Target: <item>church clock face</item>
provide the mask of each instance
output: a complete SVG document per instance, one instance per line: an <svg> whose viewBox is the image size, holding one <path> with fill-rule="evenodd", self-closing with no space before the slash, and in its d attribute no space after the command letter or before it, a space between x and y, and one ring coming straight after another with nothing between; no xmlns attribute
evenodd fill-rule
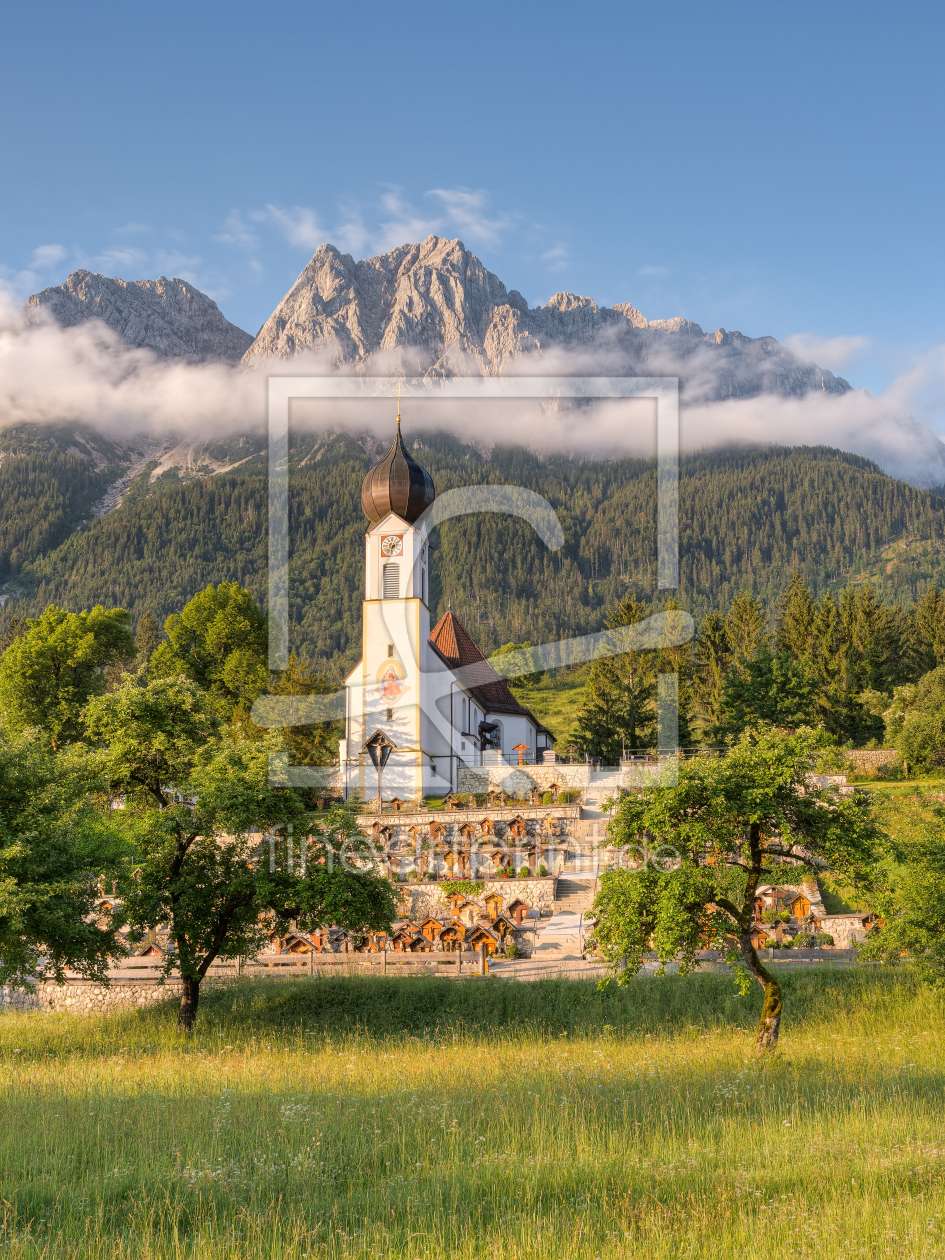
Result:
<svg viewBox="0 0 945 1260"><path fill-rule="evenodd" d="M381 542L381 549L382 555L388 558L401 555L403 550L403 537L400 535L390 535L382 537Z"/></svg>

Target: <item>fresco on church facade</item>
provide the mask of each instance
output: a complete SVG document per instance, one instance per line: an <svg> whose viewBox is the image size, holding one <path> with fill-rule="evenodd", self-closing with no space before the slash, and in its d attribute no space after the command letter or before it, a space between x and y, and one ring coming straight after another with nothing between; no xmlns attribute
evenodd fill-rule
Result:
<svg viewBox="0 0 945 1260"><path fill-rule="evenodd" d="M378 687L374 689L374 695L377 700L388 706L394 706L411 688L406 682L406 670L398 661L388 659L384 661L377 671L377 676Z"/></svg>

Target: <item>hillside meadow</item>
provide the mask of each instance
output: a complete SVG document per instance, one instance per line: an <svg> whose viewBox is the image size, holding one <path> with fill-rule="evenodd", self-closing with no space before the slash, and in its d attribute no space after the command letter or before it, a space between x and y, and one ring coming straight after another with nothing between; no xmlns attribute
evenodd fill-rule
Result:
<svg viewBox="0 0 945 1260"><path fill-rule="evenodd" d="M162 1259L166 1257L311 1257L404 1260L483 1255L503 1260L790 1256L798 1260L886 1256L945 1257L945 1054L942 1000L919 987L909 972L866 967L786 974L786 1015L780 1054L764 1065L750 1052L758 997L739 998L726 975L637 980L626 989L599 991L592 982L347 978L249 982L206 995L193 1039L178 1037L173 1005L97 1018L7 1013L0 1020L0 1191L2 1256Z"/></svg>

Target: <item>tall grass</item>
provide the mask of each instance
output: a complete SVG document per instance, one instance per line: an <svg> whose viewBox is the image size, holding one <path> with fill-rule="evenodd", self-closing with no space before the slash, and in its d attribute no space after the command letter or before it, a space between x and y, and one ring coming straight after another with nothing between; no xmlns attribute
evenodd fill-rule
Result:
<svg viewBox="0 0 945 1260"><path fill-rule="evenodd" d="M783 1049L772 1063L760 1065L750 1049L757 1001L736 997L725 975L641 979L624 990L598 991L590 982L349 978L253 982L207 995L193 1039L178 1037L173 1006L95 1018L9 1014L0 1019L2 1254L13 1257L338 1257L420 1260L462 1256L533 1260L791 1255L799 1260L865 1256L944 1257L943 1007L906 973L851 970L787 975Z"/></svg>

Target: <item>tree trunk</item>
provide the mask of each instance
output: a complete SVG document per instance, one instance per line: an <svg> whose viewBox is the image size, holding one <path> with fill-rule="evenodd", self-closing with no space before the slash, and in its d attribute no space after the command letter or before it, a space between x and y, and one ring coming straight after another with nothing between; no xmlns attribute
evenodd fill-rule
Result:
<svg viewBox="0 0 945 1260"><path fill-rule="evenodd" d="M758 957L749 933L742 933L739 942L741 955L746 967L764 988L764 1001L756 1041L756 1051L762 1054L770 1052L777 1048L782 1007L781 986L772 973L763 966Z"/></svg>
<svg viewBox="0 0 945 1260"><path fill-rule="evenodd" d="M178 1029L183 1032L189 1034L193 1032L198 1007L200 979L184 977L182 981L182 994L178 1017Z"/></svg>

